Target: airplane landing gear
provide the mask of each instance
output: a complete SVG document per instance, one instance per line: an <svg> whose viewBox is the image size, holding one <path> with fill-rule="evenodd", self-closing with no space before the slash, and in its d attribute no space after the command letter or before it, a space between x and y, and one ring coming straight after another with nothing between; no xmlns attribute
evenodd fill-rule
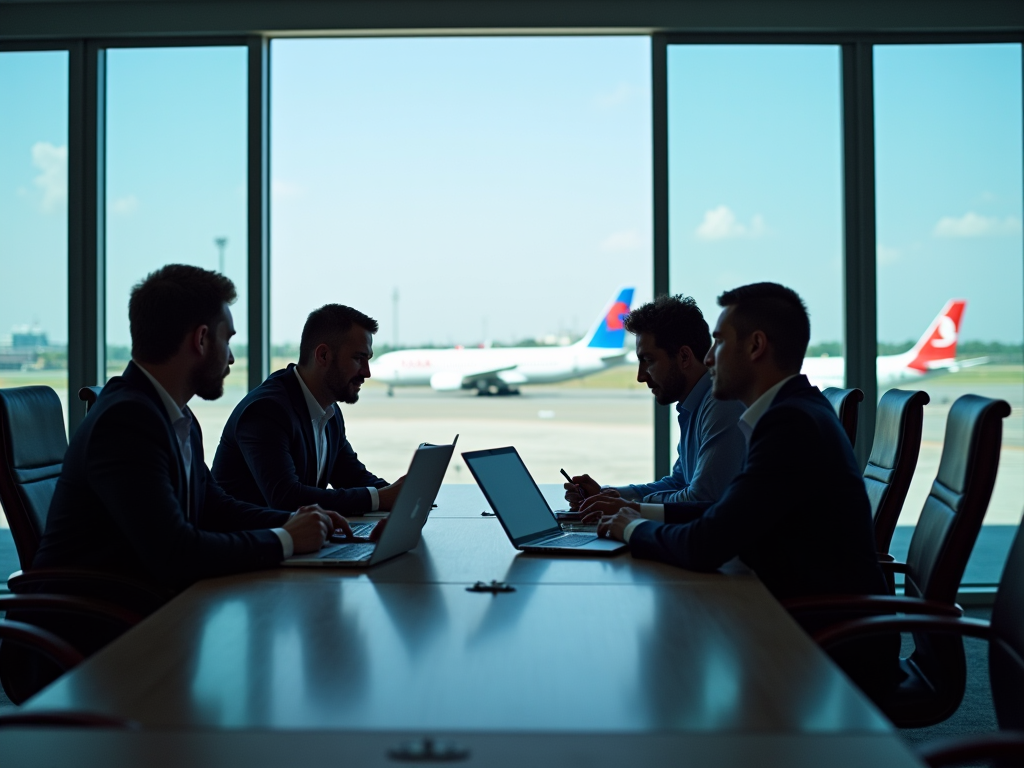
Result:
<svg viewBox="0 0 1024 768"><path fill-rule="evenodd" d="M392 386L388 386L387 392L387 396L389 397L393 397L394 395L394 389Z"/></svg>
<svg viewBox="0 0 1024 768"><path fill-rule="evenodd" d="M510 386L504 382L500 381L496 383L492 382L479 381L475 384L477 396L503 396L520 395L520 390L516 387Z"/></svg>

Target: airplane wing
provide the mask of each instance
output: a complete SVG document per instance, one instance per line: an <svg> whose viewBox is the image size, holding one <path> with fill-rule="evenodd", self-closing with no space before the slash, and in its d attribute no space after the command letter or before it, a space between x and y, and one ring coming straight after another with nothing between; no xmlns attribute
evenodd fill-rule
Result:
<svg viewBox="0 0 1024 768"><path fill-rule="evenodd" d="M986 364L990 361L990 357L983 357L960 360L956 360L945 364L945 362L928 366L930 370L942 370L952 372L956 372L965 368Z"/></svg>
<svg viewBox="0 0 1024 768"><path fill-rule="evenodd" d="M434 374L430 380L430 387L436 391L450 391L471 388L479 381L491 381L499 378L498 374L518 367L514 364L506 366L477 371L444 371Z"/></svg>

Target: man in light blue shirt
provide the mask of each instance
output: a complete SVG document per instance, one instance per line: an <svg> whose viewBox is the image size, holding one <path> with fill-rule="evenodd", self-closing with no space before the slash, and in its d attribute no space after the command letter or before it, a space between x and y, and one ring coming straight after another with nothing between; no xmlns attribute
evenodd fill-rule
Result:
<svg viewBox="0 0 1024 768"><path fill-rule="evenodd" d="M650 483L612 487L602 486L588 475L573 477L573 483L565 483L566 499L572 508L588 513L614 514L626 501L648 519L662 520L664 503L688 501L715 502L742 467L747 445L737 423L744 407L738 402L717 400L711 396L711 380L703 361L711 344L709 328L701 312L691 297L664 296L633 310L625 320L626 330L635 335L638 361L637 380L647 384L660 405L676 404L680 433L677 459L670 475Z"/></svg>

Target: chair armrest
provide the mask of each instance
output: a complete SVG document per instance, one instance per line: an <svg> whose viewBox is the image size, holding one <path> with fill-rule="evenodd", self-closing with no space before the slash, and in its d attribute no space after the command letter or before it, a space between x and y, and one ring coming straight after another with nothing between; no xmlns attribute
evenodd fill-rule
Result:
<svg viewBox="0 0 1024 768"><path fill-rule="evenodd" d="M989 622L981 620L959 617L918 615L916 616L876 616L840 623L826 628L816 633L813 637L818 644L824 647L851 639L893 632L947 632L989 640L991 631Z"/></svg>
<svg viewBox="0 0 1024 768"><path fill-rule="evenodd" d="M122 607L87 598L63 595L37 594L0 595L0 611L8 612L19 611L73 613L108 620L121 625L126 629L135 625L142 619L140 615Z"/></svg>
<svg viewBox="0 0 1024 768"><path fill-rule="evenodd" d="M880 563L887 562L895 562L893 556L887 553L877 552L876 554L878 559Z"/></svg>
<svg viewBox="0 0 1024 768"><path fill-rule="evenodd" d="M908 573L908 568L907 564L892 559L888 560L879 559L879 565L883 571L894 573Z"/></svg>
<svg viewBox="0 0 1024 768"><path fill-rule="evenodd" d="M1008 765L1024 765L1024 731L1005 731L977 737L944 740L936 744L920 749L918 755L932 768L945 768L949 766L966 763L975 764L993 761L1004 761Z"/></svg>
<svg viewBox="0 0 1024 768"><path fill-rule="evenodd" d="M72 727L113 728L137 730L141 727L136 721L128 720L102 714L86 712L42 711L24 711L0 715L0 727Z"/></svg>
<svg viewBox="0 0 1024 768"><path fill-rule="evenodd" d="M0 640L29 648L43 654L65 671L78 665L85 658L74 647L53 633L26 623L0 619Z"/></svg>
<svg viewBox="0 0 1024 768"><path fill-rule="evenodd" d="M100 597L108 602L128 605L138 613L147 614L157 609L169 600L174 594L142 581L126 576L88 569L58 568L33 568L35 569L14 571L8 579L8 588L14 594L28 594L40 592L63 594L84 594L89 597Z"/></svg>
<svg viewBox="0 0 1024 768"><path fill-rule="evenodd" d="M959 606L911 597L887 595L883 596L869 595L856 596L846 595L828 595L794 599L783 601L782 606L792 613L816 611L839 610L860 611L865 613L886 614L896 613L913 614L924 614L955 617L962 617L963 611Z"/></svg>

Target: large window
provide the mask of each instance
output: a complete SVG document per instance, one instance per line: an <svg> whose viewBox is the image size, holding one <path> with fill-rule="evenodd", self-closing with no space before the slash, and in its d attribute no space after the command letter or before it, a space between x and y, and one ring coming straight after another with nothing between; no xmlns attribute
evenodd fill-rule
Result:
<svg viewBox="0 0 1024 768"><path fill-rule="evenodd" d="M388 369L383 354L396 348L463 347L477 359L475 348L569 344L584 335L624 285L635 288L634 305L651 297L651 199L650 44L647 38L614 37L278 40L271 47L272 126L271 327L275 369L296 360L299 337L307 312L329 301L352 305L381 321L375 344L378 374ZM448 441L460 432L460 450L515 444L539 482L561 482L557 469L589 473L605 483L648 481L653 469L651 398L635 381L635 370L620 353L623 364L593 376L561 383L516 385L514 360L466 364L464 374L490 369L505 375L523 393L516 397L478 397L470 390L437 391L430 385L388 387L369 381L358 404L343 408L350 438L369 468L390 479L405 471L416 443ZM472 481L457 455L446 480ZM408 362L426 365L429 353Z"/></svg>
<svg viewBox="0 0 1024 768"><path fill-rule="evenodd" d="M221 271L234 280L239 300L231 307L237 332L231 345L237 361L225 384L225 396L211 403L195 398L189 404L203 428L206 457L210 463L230 410L247 392L246 88L247 68L246 48L184 48L111 49L107 52L106 209L106 352L108 376L118 375L131 357L127 307L131 287L152 271L168 263L185 263Z"/></svg>
<svg viewBox="0 0 1024 768"><path fill-rule="evenodd" d="M0 53L0 276L0 388L43 384L56 390L64 405L66 424L68 383L67 368L68 319L67 312L67 238L68 54L64 51ZM0 514L0 525L6 524Z"/></svg>
<svg viewBox="0 0 1024 768"><path fill-rule="evenodd" d="M879 383L879 393L894 386L925 389L932 398L925 411L924 435L919 464L899 524L914 525L938 468L949 405L966 392L1006 399L1014 408L1004 425L1002 452L996 485L986 517L987 525L1018 525L1024 494L1024 301L1024 237L1022 233L1022 146L1021 45L929 45L925 46L877 46L874 53L877 208ZM914 356L935 367L930 377L917 378ZM934 339L922 349L914 345L928 330ZM947 318L934 322L945 308Z"/></svg>
<svg viewBox="0 0 1024 768"><path fill-rule="evenodd" d="M715 299L725 290L760 281L780 282L796 290L807 303L811 318L811 346L805 371L818 386L842 386L843 272L841 77L839 48L833 46L673 45L668 49L668 101L670 292L694 296L713 330L720 311ZM672 446L678 443L678 426L673 419Z"/></svg>

